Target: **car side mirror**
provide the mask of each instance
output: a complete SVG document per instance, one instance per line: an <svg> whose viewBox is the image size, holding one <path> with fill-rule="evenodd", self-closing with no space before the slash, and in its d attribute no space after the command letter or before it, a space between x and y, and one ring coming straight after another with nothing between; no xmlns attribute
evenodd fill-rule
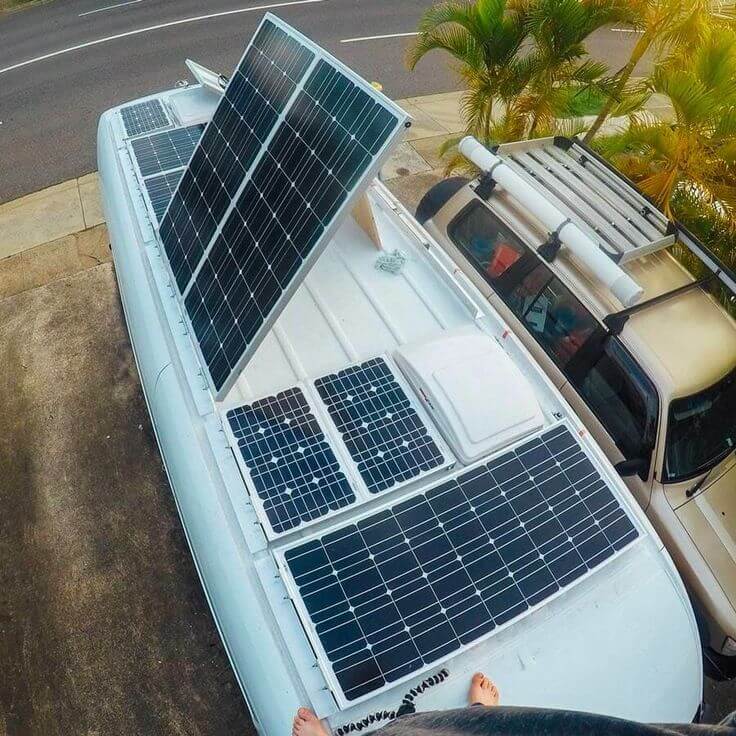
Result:
<svg viewBox="0 0 736 736"><path fill-rule="evenodd" d="M614 468L621 477L629 477L638 474L647 469L647 460L643 458L632 458L634 459L624 460L615 464Z"/></svg>

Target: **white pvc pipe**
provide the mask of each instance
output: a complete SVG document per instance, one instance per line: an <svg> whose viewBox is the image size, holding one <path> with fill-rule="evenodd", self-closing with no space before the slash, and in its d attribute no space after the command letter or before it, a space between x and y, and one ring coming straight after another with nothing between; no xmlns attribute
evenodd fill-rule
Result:
<svg viewBox="0 0 736 736"><path fill-rule="evenodd" d="M639 300L643 293L643 289L607 255L576 225L572 222L552 204L537 190L499 157L489 151L471 135L460 140L459 147L460 153L484 172L489 172L493 166L492 177L551 232L557 232L561 242L587 270L604 283L624 306L631 306Z"/></svg>

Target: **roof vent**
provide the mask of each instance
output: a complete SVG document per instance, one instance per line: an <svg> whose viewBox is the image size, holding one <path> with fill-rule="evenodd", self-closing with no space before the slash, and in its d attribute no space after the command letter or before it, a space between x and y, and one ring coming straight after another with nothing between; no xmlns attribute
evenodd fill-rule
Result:
<svg viewBox="0 0 736 736"><path fill-rule="evenodd" d="M464 464L468 464L543 427L544 416L528 381L511 359L492 337L474 330L446 335L429 342L400 347L394 355L397 363L456 455Z"/></svg>

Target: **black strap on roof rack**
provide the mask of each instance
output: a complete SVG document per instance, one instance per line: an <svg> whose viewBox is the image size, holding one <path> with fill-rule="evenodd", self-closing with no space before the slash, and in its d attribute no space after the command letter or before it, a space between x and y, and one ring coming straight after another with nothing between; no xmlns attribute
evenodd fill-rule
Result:
<svg viewBox="0 0 736 736"><path fill-rule="evenodd" d="M701 288L714 280L718 278L719 272L714 272L703 278L692 282L615 313L610 314L603 318L603 322L611 335L619 335L623 329L630 316L646 309L650 307L697 288Z"/></svg>
<svg viewBox="0 0 736 736"><path fill-rule="evenodd" d="M559 236L560 230L572 221L567 217L554 231L550 232L547 239L536 251L549 263L553 262L557 255L561 247L562 243Z"/></svg>
<svg viewBox="0 0 736 736"><path fill-rule="evenodd" d="M484 200L488 199L496 186L496 182L493 178L493 172L497 166L502 165L503 161L499 160L486 172L483 173L479 183L475 190L475 193Z"/></svg>

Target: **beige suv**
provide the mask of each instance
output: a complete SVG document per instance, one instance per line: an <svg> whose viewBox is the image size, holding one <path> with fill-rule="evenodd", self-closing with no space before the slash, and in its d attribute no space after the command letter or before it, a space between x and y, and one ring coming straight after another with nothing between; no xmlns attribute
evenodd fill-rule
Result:
<svg viewBox="0 0 736 736"><path fill-rule="evenodd" d="M557 138L508 144L472 157L483 173L477 180L447 179L428 192L417 208L417 218L446 249L458 266L502 315L549 375L607 453L666 544L692 596L713 675L730 678L736 670L736 323L710 294L712 287L736 294L736 277L681 226L670 222L628 181L579 141ZM669 252L674 244L692 251L710 270L709 278L696 280Z"/></svg>

